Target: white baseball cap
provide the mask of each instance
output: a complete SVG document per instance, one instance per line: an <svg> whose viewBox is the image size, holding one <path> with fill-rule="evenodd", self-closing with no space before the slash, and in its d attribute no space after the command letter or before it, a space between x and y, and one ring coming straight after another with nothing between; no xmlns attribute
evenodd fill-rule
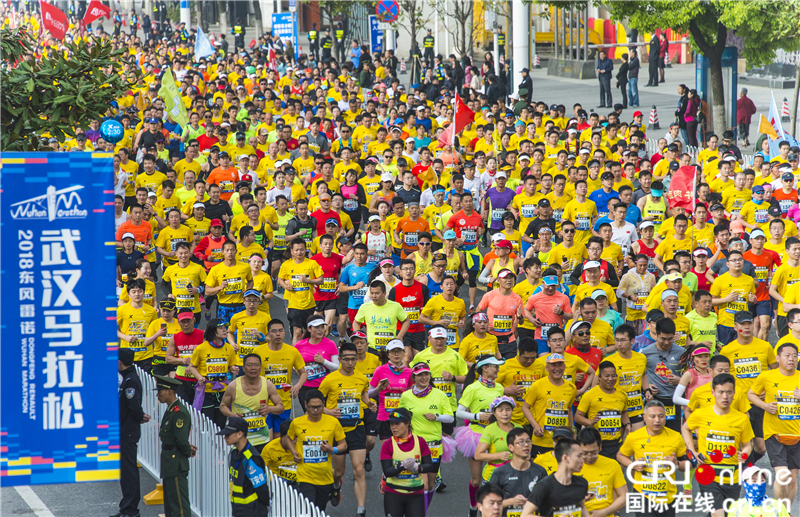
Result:
<svg viewBox="0 0 800 517"><path fill-rule="evenodd" d="M446 338L447 336L447 332L445 328L439 327L435 327L437 328L432 328L429 332L430 339L431 338Z"/></svg>

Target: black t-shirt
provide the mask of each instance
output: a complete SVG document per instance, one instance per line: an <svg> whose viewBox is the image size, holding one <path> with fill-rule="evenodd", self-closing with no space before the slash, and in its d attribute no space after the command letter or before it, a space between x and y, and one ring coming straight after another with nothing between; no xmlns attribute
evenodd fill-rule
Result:
<svg viewBox="0 0 800 517"><path fill-rule="evenodd" d="M306 221L302 221L296 216L288 222L286 228L285 235L293 235L297 233L306 232L301 236L309 245L313 240L313 233L317 227L317 220L309 216ZM287 247L289 244L287 241Z"/></svg>
<svg viewBox="0 0 800 517"><path fill-rule="evenodd" d="M407 190L402 186L398 188L397 187L396 192L397 196L404 201L407 206L411 202L415 202L419 203L421 195L421 193L418 189L414 188Z"/></svg>
<svg viewBox="0 0 800 517"><path fill-rule="evenodd" d="M541 227L546 226L550 228L553 235L555 235L556 229L556 223L555 219L551 217L543 220L539 216L532 221L528 224L525 233L534 240L538 239L538 232Z"/></svg>
<svg viewBox="0 0 800 517"><path fill-rule="evenodd" d="M135 272L135 263L140 258L144 258L144 253L134 249L131 254L127 254L122 250L117 253L116 261L122 275L129 274L129 280L136 276L130 273Z"/></svg>
<svg viewBox="0 0 800 517"><path fill-rule="evenodd" d="M223 215L228 215L231 219L233 215L230 205L226 202L222 200L217 204L212 204L210 199L204 202L205 208L205 217L211 220L216 219L223 220Z"/></svg>
<svg viewBox="0 0 800 517"><path fill-rule="evenodd" d="M532 462L526 471L517 470L509 463L495 469L491 477L490 483L497 485L503 490L503 494L504 499L509 499L518 495L529 497L534 487L547 476L546 469ZM507 515L508 507L503 512L504 517Z"/></svg>
<svg viewBox="0 0 800 517"><path fill-rule="evenodd" d="M573 517L581 515L581 506L588 492L588 483L586 479L572 474L571 484L563 485L555 478L555 474L551 474L536 484L527 499L537 507L536 514L545 517Z"/></svg>

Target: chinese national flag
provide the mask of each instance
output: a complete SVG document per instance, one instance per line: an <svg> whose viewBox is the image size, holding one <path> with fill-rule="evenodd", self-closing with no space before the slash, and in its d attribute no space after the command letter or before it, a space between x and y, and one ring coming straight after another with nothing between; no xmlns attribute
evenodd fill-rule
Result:
<svg viewBox="0 0 800 517"><path fill-rule="evenodd" d="M56 39L61 40L65 37L69 24L67 16L60 10L56 7L41 1L41 10L44 29L48 30Z"/></svg>
<svg viewBox="0 0 800 517"><path fill-rule="evenodd" d="M694 207L696 176L696 166L682 166L673 174L668 194L669 208L682 207L689 211L693 211Z"/></svg>
<svg viewBox="0 0 800 517"><path fill-rule="evenodd" d="M455 135L459 133L470 123L474 121L475 113L465 105L459 95L456 93L456 99L455 118L454 122L449 125L441 135L438 142L437 147L442 147L445 145L454 145Z"/></svg>
<svg viewBox="0 0 800 517"><path fill-rule="evenodd" d="M92 0L89 4L86 11L83 21L88 24L96 20L101 17L105 17L107 19L111 19L111 12L110 8L98 0Z"/></svg>

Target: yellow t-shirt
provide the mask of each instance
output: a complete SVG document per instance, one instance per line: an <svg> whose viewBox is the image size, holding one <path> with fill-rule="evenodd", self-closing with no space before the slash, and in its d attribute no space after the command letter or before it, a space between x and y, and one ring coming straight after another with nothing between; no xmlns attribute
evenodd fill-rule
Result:
<svg viewBox="0 0 800 517"><path fill-rule="evenodd" d="M451 301L444 300L444 296L440 294L431 298L423 308L421 314L435 321L441 320L445 317L450 317L450 324L447 328L447 345L457 351L460 345L460 336L458 330L457 323L461 318L466 316L466 307L463 299L456 297Z"/></svg>
<svg viewBox="0 0 800 517"><path fill-rule="evenodd" d="M603 248L600 258L609 262L614 269L618 269L620 264L624 264L624 255L621 246L612 242Z"/></svg>
<svg viewBox="0 0 800 517"><path fill-rule="evenodd" d="M570 425L571 419L571 408L577 392L575 385L571 382L564 380L561 386L557 386L551 383L548 377L544 377L535 382L527 391L524 401L530 405L533 416L537 423L544 430L543 437L532 436L532 443L537 446L548 448L552 447L552 433L557 427Z"/></svg>
<svg viewBox="0 0 800 517"><path fill-rule="evenodd" d="M148 358L153 355L153 350L152 346L144 347L144 341L147 335L150 324L158 318L158 313L153 307L143 302L142 308L138 309L132 307L130 303L127 303L117 308L117 324L120 332L128 336L132 336L136 339L130 343L120 338L119 343L120 348L127 348L132 349L135 353L134 361L140 361Z"/></svg>
<svg viewBox="0 0 800 517"><path fill-rule="evenodd" d="M741 443L747 443L755 437L748 415L732 408L727 415L716 414L713 404L692 412L685 425L692 431L696 431L698 439L698 452L708 459L711 451L721 451L723 460L714 463L714 469L716 474L715 481L721 484L720 475L723 469L733 471L733 482L738 484L739 480L737 452L729 455L728 451L731 446L738 452ZM800 404L794 403L794 407L798 410L795 414L800 417ZM726 475L725 482L730 483L730 478Z"/></svg>
<svg viewBox="0 0 800 517"><path fill-rule="evenodd" d="M643 414L643 404L642 379L646 370L646 358L643 354L633 351L630 359L626 359L615 353L605 359L613 363L617 368L617 380L616 387L622 390L626 393L627 406L626 407L629 417L635 417Z"/></svg>
<svg viewBox="0 0 800 517"><path fill-rule="evenodd" d="M286 389L291 386L292 370L302 372L305 367L305 362L297 349L292 346L284 343L279 351L272 351L267 344L263 344L256 347L252 352L261 357L263 371L262 375L274 384L280 396L285 408L291 408L292 401L290 389Z"/></svg>
<svg viewBox="0 0 800 517"><path fill-rule="evenodd" d="M588 373L589 369L589 365L580 357L573 354L565 353L565 369L563 375L563 379L568 382L575 383L575 377L578 372ZM544 357L540 357L535 360L532 367L539 379L545 378L547 377L546 368L546 356Z"/></svg>
<svg viewBox="0 0 800 517"><path fill-rule="evenodd" d="M529 280L525 278L514 286L512 291L520 296L524 303L532 296L534 291L540 284L532 285ZM518 324L518 328L523 328L534 331L536 327L529 321L525 318L520 318Z"/></svg>
<svg viewBox="0 0 800 517"><path fill-rule="evenodd" d="M797 303L797 300L800 299L800 285L796 286L800 280L800 267L792 267L786 261L774 271L771 283L775 286L777 291L782 295L787 303ZM783 308L783 302L779 302L777 312L777 316L786 316L786 312ZM781 246L785 250L785 246Z"/></svg>
<svg viewBox="0 0 800 517"><path fill-rule="evenodd" d="M733 276L728 272L715 278L711 286L710 292L713 298L725 298L731 293L736 293L739 297L734 301L721 304L718 308L718 324L733 328L734 324L734 315L738 312L749 311L749 303L748 298L750 294L755 294L756 290L755 282L752 277L742 274L738 278Z"/></svg>
<svg viewBox="0 0 800 517"><path fill-rule="evenodd" d="M244 311L238 313L231 318L228 329L235 337L236 343L239 347L234 365L241 366L246 355L253 353L256 348L259 347L268 334L267 325L270 320L268 315L262 312L257 310L255 316L250 316Z"/></svg>
<svg viewBox="0 0 800 517"><path fill-rule="evenodd" d="M619 441L622 436L622 415L626 413L627 403L627 397L626 392L618 388L611 394L605 393L599 385L591 389L582 396L577 409L583 412L589 420L593 420L596 415L600 414L600 420L593 426L600 432L602 441Z"/></svg>
<svg viewBox="0 0 800 517"><path fill-rule="evenodd" d="M458 349L459 354L469 363L474 363L479 356L483 354L495 355L498 351L498 342L497 337L491 334L487 333L484 339L478 339L473 332L471 333L462 340Z"/></svg>
<svg viewBox="0 0 800 517"><path fill-rule="evenodd" d="M292 291L285 291L284 296L288 303L288 308L304 310L316 307L313 295L313 290L310 284L301 281L301 277L304 275L311 279L316 279L323 276L323 272L318 263L309 259L305 259L298 265L293 258L292 260L285 261L281 266L278 277L289 283L292 287Z"/></svg>
<svg viewBox="0 0 800 517"><path fill-rule="evenodd" d="M595 463L591 465L584 463L579 475L585 478L589 484L589 492L595 496L585 502L588 511L592 512L606 508L613 502L615 495L615 490L627 484L621 467L617 461L599 455Z"/></svg>
<svg viewBox="0 0 800 517"><path fill-rule="evenodd" d="M170 282L172 294L175 298L176 310L187 308L191 308L195 314L200 312L199 293L192 295L188 292L187 287L191 285L196 288L202 285L207 280L207 275L204 268L198 264L191 262L185 268L181 267L179 263L168 267L164 272L161 280Z"/></svg>
<svg viewBox="0 0 800 517"><path fill-rule="evenodd" d="M572 247L566 248L563 242L552 249L550 255L549 263L556 263L561 264L567 260L569 266L563 269L563 283L570 287L570 293L574 295L575 290L578 286L573 286L569 278L576 266L582 264L582 260L589 257L584 244L576 242L574 242Z"/></svg>
<svg viewBox="0 0 800 517"><path fill-rule="evenodd" d="M609 306L616 304L617 298L614 289L608 284L604 282L599 282L598 286L592 286L587 283L582 284L576 288L574 296L574 302L579 304L582 299L590 297L594 290L601 289L606 293Z"/></svg>
<svg viewBox="0 0 800 517"><path fill-rule="evenodd" d="M687 233L684 239L676 239L674 233L664 239L656 248L655 253L662 258L662 261L672 260L676 252L685 251L691 254L697 246L697 244Z"/></svg>
<svg viewBox="0 0 800 517"><path fill-rule="evenodd" d="M525 417L521 407L528 389L540 378L540 374L535 366L535 362L527 367L522 366L517 356L508 360L500 367L497 380L503 387L517 386L521 389L521 393L515 397L516 402L516 406L513 410L512 418L512 422L519 425L528 425L529 423Z"/></svg>
<svg viewBox="0 0 800 517"><path fill-rule="evenodd" d="M671 482L664 475L667 469L666 465L659 465L659 471L656 471L653 462L662 460L673 454L679 458L686 455L686 447L680 434L670 429L665 427L660 434L653 436L649 435L646 426L628 434L619 452L624 455L646 463L642 472L636 471L634 475L634 486L635 490L656 501L671 504L677 492L677 486ZM642 479L651 479L656 475L656 482L643 483Z"/></svg>
<svg viewBox="0 0 800 517"><path fill-rule="evenodd" d="M336 418L323 414L318 422L311 422L306 415L293 419L287 436L296 443L296 452L304 460L297 465L297 481L314 484L334 484L331 456L320 449L320 445L323 441L327 441L329 445L334 446L340 441L345 439L345 433L342 426Z"/></svg>
<svg viewBox="0 0 800 517"><path fill-rule="evenodd" d="M168 226L160 231L158 238L155 241L155 246L159 247L168 252L173 251L177 251L177 245L182 242L186 242L193 247L194 235L192 230L189 226L181 225L176 229ZM170 266L178 263L177 257L162 256L165 265Z"/></svg>
<svg viewBox="0 0 800 517"><path fill-rule="evenodd" d="M762 372L750 388L757 395L766 394L764 401L766 404L777 403L778 412L774 415L764 411L763 431L765 440L776 434L800 436L800 402L794 398L794 391L800 384L800 372L796 371L790 376L783 375L779 369Z"/></svg>
<svg viewBox="0 0 800 517"><path fill-rule="evenodd" d="M208 277L205 284L209 287L216 287L222 284L223 279L228 281L227 287L217 293L218 303L223 304L232 304L243 303L243 294L247 287L248 283L253 280L252 272L248 264L237 263L233 266L228 266L223 262L216 265L209 270Z"/></svg>
<svg viewBox="0 0 800 517"><path fill-rule="evenodd" d="M331 410L338 410L342 413L338 419L345 432L353 431L358 425L363 425L363 409L361 405L363 395L369 390L369 380L363 375L355 372L351 375L345 375L338 370L327 375L318 388L326 397L326 407Z"/></svg>
<svg viewBox="0 0 800 517"><path fill-rule="evenodd" d="M687 407L693 412L703 408L714 406L715 399L712 392L712 385L710 382L696 388L692 393ZM746 414L750 408L750 404L747 398L747 394L749 390L736 389L733 402L730 408L739 411Z"/></svg>
<svg viewBox="0 0 800 517"><path fill-rule="evenodd" d="M234 364L236 354L230 344L226 342L219 348L211 345L208 341L205 341L196 347L192 353L191 362L201 375L208 381L205 385L205 392L208 393L224 391L227 386L227 376ZM218 382L222 384L222 388L216 390L213 388L214 382Z"/></svg>
<svg viewBox="0 0 800 517"><path fill-rule="evenodd" d="M562 219L572 221L576 227L576 234L574 240L577 243L586 244L592 235L591 229L593 220L598 214L596 204L590 200L580 203L576 198L567 203L562 215Z"/></svg>

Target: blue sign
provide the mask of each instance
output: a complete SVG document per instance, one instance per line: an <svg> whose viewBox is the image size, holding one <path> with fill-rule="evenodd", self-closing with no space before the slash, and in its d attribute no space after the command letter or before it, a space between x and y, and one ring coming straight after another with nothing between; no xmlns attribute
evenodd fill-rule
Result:
<svg viewBox="0 0 800 517"><path fill-rule="evenodd" d="M277 35L282 41L291 40L295 53L295 58L299 57L299 48L298 44L299 38L297 23L295 23L295 19L296 13L288 12L283 12L281 13L274 13L272 16L272 29L273 35Z"/></svg>
<svg viewBox="0 0 800 517"><path fill-rule="evenodd" d="M373 15L369 15L370 37L370 45L372 54L384 52L384 44L383 46L384 36L383 31L378 28L379 21L377 16Z"/></svg>
<svg viewBox="0 0 800 517"><path fill-rule="evenodd" d="M0 241L0 304L0 328L2 333L0 402L3 408L0 418L0 486L118 480L119 476L119 430L115 276L116 266L115 251L105 241L113 241L114 221L113 161L111 153L4 153L0 162L2 169L0 205L3 232Z"/></svg>

